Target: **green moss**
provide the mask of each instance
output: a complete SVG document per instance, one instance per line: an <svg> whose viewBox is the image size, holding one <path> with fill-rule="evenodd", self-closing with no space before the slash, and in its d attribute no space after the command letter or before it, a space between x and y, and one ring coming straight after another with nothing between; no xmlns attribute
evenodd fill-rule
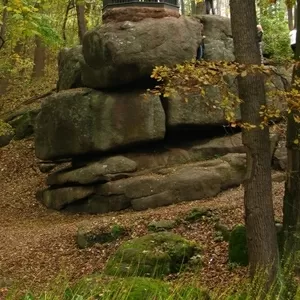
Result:
<svg viewBox="0 0 300 300"><path fill-rule="evenodd" d="M238 225L233 228L233 229L230 236L229 243L229 259L230 263L233 263L244 266L248 265L248 253L246 235L246 230L244 225Z"/></svg>
<svg viewBox="0 0 300 300"><path fill-rule="evenodd" d="M223 240L227 242L229 241L231 232L230 231L226 226L220 223L218 223L215 225L215 229L218 234L219 232Z"/></svg>
<svg viewBox="0 0 300 300"><path fill-rule="evenodd" d="M13 134L14 134L14 132L13 127L9 124L0 119L0 135Z"/></svg>
<svg viewBox="0 0 300 300"><path fill-rule="evenodd" d="M206 217L211 217L212 215L212 211L210 209L206 208L195 208L190 211L185 218L185 221L192 222L196 222L196 221L204 219Z"/></svg>
<svg viewBox="0 0 300 300"><path fill-rule="evenodd" d="M184 264L188 262L190 258L199 252L199 248L193 243L184 239L180 236L169 232L161 232L151 234L126 242L120 246L116 253L108 262L105 269L105 274L120 276L134 276L157 277L162 277L168 274L178 272Z"/></svg>
<svg viewBox="0 0 300 300"><path fill-rule="evenodd" d="M35 120L39 110L34 110L27 112L11 121L10 124L15 130L15 135L14 139L16 140L20 140L27 137L31 136L34 132Z"/></svg>

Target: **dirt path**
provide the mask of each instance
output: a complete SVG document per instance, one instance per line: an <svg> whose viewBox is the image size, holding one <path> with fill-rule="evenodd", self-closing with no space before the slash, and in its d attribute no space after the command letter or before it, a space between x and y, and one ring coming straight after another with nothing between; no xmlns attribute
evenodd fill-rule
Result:
<svg viewBox="0 0 300 300"><path fill-rule="evenodd" d="M14 142L4 148L0 148L0 282L0 286L3 279L15 282L21 282L29 288L44 288L63 272L71 279L79 278L83 275L101 271L107 259L114 251L121 241L81 250L76 247L75 236L78 225L88 222L100 225L106 228L116 224L121 224L130 230L131 234L129 238L146 233L149 222L153 220L166 219L176 219L181 217L192 208L202 206L216 209L215 213L225 225L232 226L243 221L243 192L241 188L236 188L221 194L216 198L205 201L197 201L141 212L128 211L120 213L113 213L100 216L74 215L47 210L35 200L35 192L44 185L45 175L40 172L37 167L37 162L34 156L34 148L33 139L20 142ZM209 287L224 286L230 284L244 276L245 270L241 268L229 271L227 261L227 243L215 241L214 223L208 221L186 225L181 225L173 231L201 243L204 249L203 266L200 276L200 284L204 284ZM274 183L274 194L276 214L280 218L283 189L283 184Z"/></svg>

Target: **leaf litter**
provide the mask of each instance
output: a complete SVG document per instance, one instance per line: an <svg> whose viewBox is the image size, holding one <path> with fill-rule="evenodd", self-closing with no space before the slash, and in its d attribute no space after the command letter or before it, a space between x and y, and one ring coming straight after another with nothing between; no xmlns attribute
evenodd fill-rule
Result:
<svg viewBox="0 0 300 300"><path fill-rule="evenodd" d="M71 282L94 272L101 272L107 260L124 240L144 235L148 232L147 226L151 221L166 220L183 220L187 213L196 208L210 208L221 223L231 228L235 225L243 222L244 218L243 205L243 190L241 186L224 192L213 198L199 201L194 201L138 212L130 210L102 215L94 215L72 214L50 210L41 205L35 198L36 190L45 187L46 174L41 173L38 168L38 162L34 154L34 140L32 139L11 142L8 146L0 149L0 209L1 213L0 224L0 295L10 284L16 283L19 289L45 290L60 274L65 274ZM178 274L168 276L166 280L192 283L212 289L230 287L247 278L247 268L243 267L230 268L228 262L228 243L215 238L214 221L209 218L202 221L192 223L182 222L176 227L172 231L199 243L203 250L201 267L196 271L192 270ZM98 225L104 228L110 228L118 223L129 231L130 235L113 242L94 246L86 249L78 249L75 238L78 226L83 224ZM282 202L284 190L283 183L273 182L273 187L275 214L277 219L282 219Z"/></svg>

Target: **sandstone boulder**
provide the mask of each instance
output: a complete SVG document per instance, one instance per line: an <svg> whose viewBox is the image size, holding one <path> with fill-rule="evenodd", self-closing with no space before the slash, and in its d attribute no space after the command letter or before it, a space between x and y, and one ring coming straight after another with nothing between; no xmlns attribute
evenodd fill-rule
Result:
<svg viewBox="0 0 300 300"><path fill-rule="evenodd" d="M176 168L162 169L155 174L138 176L107 183L103 185L99 186L96 193L107 197L118 195L131 200L131 205L134 210L142 210L164 206L184 201L199 200L217 195L221 190L241 184L243 180L245 172L246 160L245 154L228 154L222 158L193 164L181 165Z"/></svg>
<svg viewBox="0 0 300 300"><path fill-rule="evenodd" d="M50 188L42 191L37 191L37 199L47 207L52 209L59 210L63 208L67 205L73 202L81 200L86 198L94 193L94 187L90 186L76 186L72 187L63 187L55 189Z"/></svg>
<svg viewBox="0 0 300 300"><path fill-rule="evenodd" d="M112 88L149 78L155 66L164 65L171 66L195 58L198 45L200 44L201 38L201 27L199 21L181 16L183 17L178 18L168 17L160 19L154 19L148 18L136 23L128 21L124 22L103 24L103 25L86 33L83 42L83 53L85 62L82 66L82 79L85 86L93 88Z"/></svg>
<svg viewBox="0 0 300 300"><path fill-rule="evenodd" d="M232 36L230 19L225 17L213 15L204 15L199 18L204 26L203 34L206 36L205 41L205 51L204 58L205 60L216 61L222 60L229 61L235 61L233 41Z"/></svg>
<svg viewBox="0 0 300 300"><path fill-rule="evenodd" d="M47 98L43 101L41 111L37 118L36 127L35 142L36 156L41 159L46 160L69 157L86 154L115 150L127 146L139 143L146 143L163 139L165 134L165 115L159 97L150 95L147 99L143 99L142 92L112 93L109 94L94 90L88 89L72 89L74 90L62 91Z"/></svg>
<svg viewBox="0 0 300 300"><path fill-rule="evenodd" d="M287 167L287 149L285 145L285 141L280 141L277 148L276 148L273 159L273 165L276 170L281 170L285 171Z"/></svg>
<svg viewBox="0 0 300 300"><path fill-rule="evenodd" d="M102 160L77 169L70 168L61 170L57 172L51 174L47 179L47 184L50 185L78 184L84 185L93 183L98 182L103 182L110 181L111 175L118 174L120 177L119 173L136 171L138 165L134 161L122 156L114 156Z"/></svg>
<svg viewBox="0 0 300 300"><path fill-rule="evenodd" d="M58 59L58 65L59 79L57 83L57 90L59 91L73 88L82 87L81 76L81 65L84 61L82 53L82 46L81 45L71 48L65 48L60 51Z"/></svg>

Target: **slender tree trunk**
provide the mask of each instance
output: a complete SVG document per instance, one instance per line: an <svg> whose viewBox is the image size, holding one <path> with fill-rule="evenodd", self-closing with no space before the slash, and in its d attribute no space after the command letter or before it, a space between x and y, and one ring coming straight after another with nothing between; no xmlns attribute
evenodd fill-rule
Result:
<svg viewBox="0 0 300 300"><path fill-rule="evenodd" d="M257 126L255 129L245 130L242 131L243 142L247 151L247 175L244 184L244 194L245 216L250 267L250 274L253 279L258 270L268 274L267 283L265 287L267 292L270 287L276 280L279 264L279 259L272 198L271 163L271 159L269 129L266 127L262 130L258 127L262 120L259 114L260 109L262 105L266 105L266 100L263 74L248 74L247 76L238 78L238 83L239 95L242 100L241 109L242 122ZM256 23L255 0L230 0L232 32L237 63L248 65L255 64L260 65L260 56L258 44L256 40Z"/></svg>
<svg viewBox="0 0 300 300"><path fill-rule="evenodd" d="M294 141L300 141L300 124L296 122L294 117L299 117L300 115L298 108L295 109L291 106L291 112L288 116L287 135L287 152L288 156L287 171L287 178L285 186L285 192L283 210L283 224L285 235L285 249L288 255L293 255L293 252L300 249L300 242L298 237L300 230L300 153L300 145ZM295 57L296 61L293 72L293 83L300 78L300 34L297 33L300 31L300 22L297 26L296 53ZM299 19L300 11L297 11L297 19ZM297 8L300 4L300 0L297 0ZM300 93L300 90L299 84L296 87Z"/></svg>
<svg viewBox="0 0 300 300"><path fill-rule="evenodd" d="M0 30L0 36L5 40L6 35L7 23L8 16L8 12L6 7L8 3L8 0L3 0L2 2L4 7L6 8L3 9L2 16L2 22Z"/></svg>
<svg viewBox="0 0 300 300"><path fill-rule="evenodd" d="M180 4L181 12L182 15L185 15L185 5L184 0L180 0Z"/></svg>
<svg viewBox="0 0 300 300"><path fill-rule="evenodd" d="M293 9L292 7L288 7L287 9L288 17L288 22L289 30L292 30L294 27L293 13Z"/></svg>
<svg viewBox="0 0 300 300"><path fill-rule="evenodd" d="M44 44L43 43L43 42L39 36L36 36L35 38L36 48L35 46L34 57L34 63L32 75L32 78L39 78L43 76L44 76L45 66L46 49Z"/></svg>
<svg viewBox="0 0 300 300"><path fill-rule="evenodd" d="M3 10L2 17L2 23L0 31L0 36L2 40L0 42L1 48L3 47L5 42L6 36L7 22L8 16L8 12L6 8ZM0 78L0 96L4 95L6 93L8 86L8 78ZM7 6L8 2L8 0L3 0L3 6ZM0 102L0 106L2 107L2 105Z"/></svg>
<svg viewBox="0 0 300 300"><path fill-rule="evenodd" d="M66 34L66 26L68 19L69 11L75 7L74 2L74 0L69 0L67 5L64 18L62 28L62 36L65 43L66 43L67 39Z"/></svg>
<svg viewBox="0 0 300 300"><path fill-rule="evenodd" d="M84 34L85 34L87 29L86 28L85 11L85 5L83 1L81 1L77 0L76 7L77 16L78 30L78 34L79 40L81 45L82 43Z"/></svg>
<svg viewBox="0 0 300 300"><path fill-rule="evenodd" d="M191 14L192 16L196 14L196 4L195 0L191 0Z"/></svg>
<svg viewBox="0 0 300 300"><path fill-rule="evenodd" d="M297 18L298 12L297 14L298 8L297 10L298 5L296 4L294 7L294 26L297 26L298 27L297 22Z"/></svg>

